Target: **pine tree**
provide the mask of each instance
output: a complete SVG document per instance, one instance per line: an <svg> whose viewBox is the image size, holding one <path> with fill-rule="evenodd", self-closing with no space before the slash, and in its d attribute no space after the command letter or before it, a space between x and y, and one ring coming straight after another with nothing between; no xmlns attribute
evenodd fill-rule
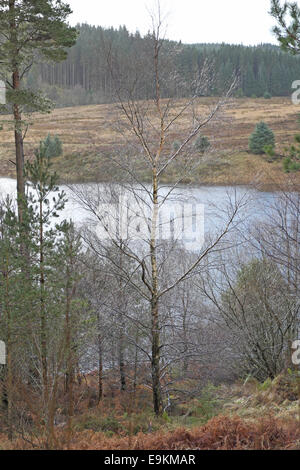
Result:
<svg viewBox="0 0 300 470"><path fill-rule="evenodd" d="M62 143L58 136L56 134L53 138L49 133L48 135L44 140L40 142L40 145L45 148L44 149L46 156L50 158L54 157L58 157L62 155L63 151Z"/></svg>
<svg viewBox="0 0 300 470"><path fill-rule="evenodd" d="M300 135L298 134L294 137L295 142L288 150L288 154L285 158L283 164L284 171L287 173L291 172L295 172L300 170Z"/></svg>
<svg viewBox="0 0 300 470"><path fill-rule="evenodd" d="M19 294L20 281L21 281L19 272L20 264L20 259L18 255L16 239L16 220L12 208L11 201L7 199L4 205L0 206L0 309L1 313L0 326L0 338L5 341L7 354L3 377L0 391L1 405L4 397L7 409L6 420L8 436L11 441L13 435L13 391L14 369L15 357L14 344L16 340L16 322L17 306L21 306Z"/></svg>
<svg viewBox="0 0 300 470"><path fill-rule="evenodd" d="M196 76L201 75L205 61L213 66L208 77L209 83L207 94L212 95L221 95L233 76L239 74L242 96L262 96L267 89L273 96L288 96L290 92L290 85L297 75L300 61L298 57L292 57L282 52L277 46L265 45L250 47L223 44L219 45L184 45L173 42L166 41L165 46L169 56L175 56L174 69L176 76L172 90L170 82L164 82L162 89L163 97L169 97L172 92L178 98L194 92L193 85ZM136 35L131 34L121 28L117 30L85 25L81 25L77 28L80 34L76 44L69 52L67 60L62 63L51 65L47 62L37 62L26 80L26 87L40 82L39 88L43 89L48 96L60 105L76 105L106 102L113 99L112 91L114 86L107 62L106 55L108 44L112 43L119 57L122 57L122 68L118 71L122 78L122 86L129 84L137 64L145 64L145 44L149 39ZM145 99L150 92L150 82L145 75L145 71L141 70L143 76L141 91L141 97Z"/></svg>
<svg viewBox="0 0 300 470"><path fill-rule="evenodd" d="M57 183L57 175L52 172L50 158L46 155L46 145L40 145L35 154L35 161L25 164L25 175L28 189L24 215L24 224L26 224L26 252L29 258L25 260L20 251L21 237L18 218L10 201L0 207L0 338L6 342L7 363L3 372L0 376L0 397L4 397L5 404L3 424L7 424L9 438L14 437L14 431L18 429L18 404L20 400L20 392L28 383L36 398L35 415L39 420L38 424L45 428L47 448L52 448L56 443L54 423L58 402L59 382L65 373L67 381L68 403L67 413L68 419L68 446L71 435L73 408L73 385L78 346L83 337L82 304L76 294L76 287L80 274L79 265L80 239L72 224L58 220L59 213L63 208L66 200L64 192L60 192Z"/></svg>
<svg viewBox="0 0 300 470"><path fill-rule="evenodd" d="M32 111L49 112L51 103L38 92L24 87L24 78L34 63L39 59L44 58L51 61L58 62L66 58L66 47L71 47L75 42L77 35L75 28L71 28L66 21L71 12L70 6L59 0L2 0L0 4L0 43L1 79L5 81L7 88L7 102L11 105L14 121L18 201L19 218L21 223L23 218L25 195L23 133L25 124L22 117L22 112Z"/></svg>
<svg viewBox="0 0 300 470"><path fill-rule="evenodd" d="M14 428L14 417L16 413L14 402L17 397L16 383L20 370L20 358L30 357L28 350L29 338L31 327L30 314L31 310L32 292L30 280L28 278L28 270L23 268L27 261L22 255L20 251L21 237L19 229L18 218L11 200L8 197L0 206L0 322L0 338L5 341L6 347L6 365L4 368L4 377L0 377L0 398L4 393L6 406L6 420L9 438L13 438ZM22 358L22 375L25 376L28 372L28 361L25 365Z"/></svg>
<svg viewBox="0 0 300 470"><path fill-rule="evenodd" d="M296 2L284 2L282 6L280 0L271 0L271 9L270 14L275 18L277 22L277 26L273 27L273 31L277 38L283 50L290 52L293 54L300 54L300 9ZM290 24L287 22L290 21Z"/></svg>
<svg viewBox="0 0 300 470"><path fill-rule="evenodd" d="M265 146L272 146L274 149L275 143L275 139L273 131L263 122L259 122L256 126L255 130L250 137L249 142L249 147L250 151L254 154L261 154L265 153Z"/></svg>
<svg viewBox="0 0 300 470"><path fill-rule="evenodd" d="M263 96L264 96L265 99L271 99L272 97L272 95L267 91L266 91Z"/></svg>
<svg viewBox="0 0 300 470"><path fill-rule="evenodd" d="M201 154L203 154L209 149L210 145L211 145L209 140L208 137L204 136L199 136L196 141L195 144L195 150Z"/></svg>
<svg viewBox="0 0 300 470"><path fill-rule="evenodd" d="M39 149L35 153L35 159L32 163L28 161L25 166L25 172L26 180L31 182L26 185L33 190L29 192L27 207L31 248L31 267L35 280L36 299L33 303L35 314L38 320L36 328L39 346L37 353L41 378L42 402L43 416L46 427L48 446L53 440L54 411L57 381L57 376L53 376L49 362L51 356L49 351L50 345L53 349L54 337L58 340L63 335L58 333L62 330L61 322L62 315L59 292L63 289L58 280L57 271L59 260L57 254L57 244L64 230L65 222L54 224L55 219L59 218L59 213L64 207L66 200L65 192L60 192L57 183L57 175L50 170L51 164L44 145L40 145ZM57 361L62 362L58 354ZM58 352L60 346L56 345ZM58 372L60 367L56 365Z"/></svg>
<svg viewBox="0 0 300 470"><path fill-rule="evenodd" d="M76 298L76 290L80 275L78 267L79 254L81 247L80 236L76 232L72 223L65 222L62 226L62 238L58 245L58 253L59 259L63 260L57 267L61 272L63 297L64 301L64 340L65 380L65 391L67 395L68 404L67 409L67 447L69 450L72 431L72 419L74 412L74 406L73 387L75 376L76 352L76 347L78 343L76 340L76 333L82 323L82 319L78 318L78 313L82 305Z"/></svg>
<svg viewBox="0 0 300 470"><path fill-rule="evenodd" d="M300 9L296 2L289 3L285 1L282 7L279 0L272 0L271 15L276 19L278 24L273 30L283 50L287 51L294 55L299 54L300 52ZM299 146L300 142L300 136L298 133L294 139L296 143L289 148L289 155L284 159L283 166L285 172L298 171L300 170L300 150ZM290 20L290 24L287 23L287 16Z"/></svg>

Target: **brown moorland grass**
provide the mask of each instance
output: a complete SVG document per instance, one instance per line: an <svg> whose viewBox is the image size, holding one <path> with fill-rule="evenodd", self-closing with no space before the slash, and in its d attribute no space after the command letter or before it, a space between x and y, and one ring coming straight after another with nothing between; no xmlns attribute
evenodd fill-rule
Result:
<svg viewBox="0 0 300 470"><path fill-rule="evenodd" d="M277 144L277 153L282 154L286 146L292 143L294 135L300 131L297 120L299 109L287 98L274 98L270 100L260 99L237 99L231 102L219 117L202 132L210 138L213 149L212 154L203 160L191 178L183 182L191 182L197 184L249 184L258 179L262 185L272 187L279 183L283 183L287 180L282 168L282 160L277 160L271 163L263 156L256 156L248 153L248 138L257 122L263 120L274 130ZM35 146L49 133L58 135L64 144L64 155L54 160L54 167L60 175L62 181L107 181L117 177L116 173L111 171L111 157L121 152L125 147L124 135L119 133L120 123L118 116L118 108L114 105L104 104L56 109L49 115L34 114L25 139L25 154L27 158L32 158ZM10 160L14 160L14 145L12 127L7 122L0 134L0 176L14 177L15 167ZM180 122L168 137L169 148L177 140L182 139L190 127L192 115L184 113ZM196 104L197 112L207 112L216 102L217 98L200 98ZM169 174L166 181L175 180L178 175L176 170ZM183 103L179 101L172 112L176 113ZM146 104L149 109L150 117L152 112L151 104ZM142 173L143 180L147 180L147 173ZM128 131L125 131L125 139L129 137ZM300 171L296 177L300 182Z"/></svg>

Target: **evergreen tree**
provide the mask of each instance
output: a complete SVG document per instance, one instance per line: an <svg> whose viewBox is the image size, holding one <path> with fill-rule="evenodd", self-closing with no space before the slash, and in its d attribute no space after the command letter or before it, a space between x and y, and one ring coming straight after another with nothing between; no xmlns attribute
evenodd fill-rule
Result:
<svg viewBox="0 0 300 470"><path fill-rule="evenodd" d="M26 260L22 255L20 249L21 239L18 218L10 201L0 207L0 338L6 342L7 362L4 372L0 376L0 396L5 398L4 423L7 427L9 438L13 437L14 431L18 429L18 404L22 398L18 395L27 383L37 399L34 408L40 429L45 429L46 444L47 448L52 448L55 441L54 419L58 404L58 391L59 381L65 374L67 386L68 406L67 410L68 422L68 446L70 441L73 410L73 393L72 389L75 366L78 362L76 351L84 335L81 316L82 304L76 297L76 286L80 273L78 262L81 248L79 236L75 231L73 225L64 221L60 222L58 217L66 201L64 192L60 192L57 183L57 175L52 172L50 158L47 154L47 147L41 143L35 154L35 160L24 165L28 189L24 217L26 225Z"/></svg>
<svg viewBox="0 0 300 470"><path fill-rule="evenodd" d="M19 240L17 227L18 225L11 200L7 199L0 207L0 313L0 334L1 340L4 340L6 345L6 364L0 380L0 398L1 396L0 408L5 396L6 410L6 417L5 422L10 440L13 436L14 397L15 399L14 386L16 375L17 359L19 354L24 355L23 342L16 341L20 335L26 338L26 332L24 326L27 318L26 311L26 299L29 293L22 269L23 261L19 251Z"/></svg>
<svg viewBox="0 0 300 470"><path fill-rule="evenodd" d="M58 277L58 265L64 261L57 255L57 245L64 230L65 222L55 223L60 211L64 208L66 200L65 193L59 191L57 184L57 175L52 173L50 160L46 153L47 148L41 144L39 149L35 153L35 159L32 163L27 161L25 168L25 175L29 189L28 202L28 216L29 228L31 269L36 298L31 305L36 321L36 337L34 343L38 345L36 355L38 359L36 367L39 371L41 388L43 417L46 427L48 446L53 441L53 433L57 374L61 367L62 359L59 354L61 339L63 335L63 312L60 303L62 287ZM54 369L50 361L54 349L57 363Z"/></svg>
<svg viewBox="0 0 300 470"><path fill-rule="evenodd" d="M300 8L296 2L284 2L282 6L280 0L271 0L271 15L275 18L277 22L277 26L273 27L273 31L277 38L283 50L290 52L293 54L300 54Z"/></svg>
<svg viewBox="0 0 300 470"><path fill-rule="evenodd" d="M294 139L295 140L295 144L291 145L291 146L288 150L288 154L285 158L283 164L284 171L287 173L292 172L299 171L300 169L300 134L297 134Z"/></svg>
<svg viewBox="0 0 300 470"><path fill-rule="evenodd" d="M264 98L267 99L271 99L272 97L272 96L267 90L264 94Z"/></svg>
<svg viewBox="0 0 300 470"><path fill-rule="evenodd" d="M271 15L276 19L278 24L273 30L283 50L287 51L294 55L299 54L300 52L300 9L296 2L291 2L293 3L285 2L282 6L279 0L272 0L271 11ZM300 170L300 135L298 134L294 137L295 144L291 145L288 151L288 156L284 159L283 166L285 172L287 173ZM289 18L290 24L288 24L287 18Z"/></svg>
<svg viewBox="0 0 300 470"><path fill-rule="evenodd" d="M211 145L209 140L208 137L204 136L199 136L196 141L195 144L195 150L201 154L205 153L205 151L207 151L210 146Z"/></svg>
<svg viewBox="0 0 300 470"><path fill-rule="evenodd" d="M44 99L40 93L32 89L25 88L23 80L35 61L43 59L58 62L66 58L66 47L72 46L75 42L77 34L75 28L71 28L66 21L71 12L70 6L59 0L1 0L0 5L0 43L1 79L5 81L7 88L7 101L11 106L14 119L18 200L19 218L22 223L25 195L24 164L23 137L24 123L21 112L32 111L48 112L50 108L49 100Z"/></svg>
<svg viewBox="0 0 300 470"><path fill-rule="evenodd" d="M261 154L265 153L265 146L272 146L274 149L275 143L275 139L273 131L263 122L259 122L256 126L255 130L250 137L249 142L249 147L250 151L254 154Z"/></svg>
<svg viewBox="0 0 300 470"><path fill-rule="evenodd" d="M38 62L29 74L26 84L39 83L45 94L59 105L79 105L112 101L115 97L113 93L114 83L106 60L108 46L113 48L115 56L123 58L118 63L118 75L121 79L120 86L124 88L132 81L134 74L139 74L141 99L151 96L152 89L151 80L144 71L147 64L149 38L131 34L125 29L106 29L85 24L77 26L80 34L76 44L71 48L65 61L54 65L42 61ZM218 45L210 44L183 45L172 41L164 41L165 55L163 59L167 63L172 58L172 66L177 78L172 83L166 80L162 85L162 97L174 96L178 98L192 95L195 91L192 86L203 70L204 63L211 64L210 70L207 74L207 90L201 90L201 94L221 96L235 74L239 76L242 96L262 96L267 89L274 96L289 96L291 83L298 75L300 57L291 57L274 45L262 45L251 47L222 44Z"/></svg>
<svg viewBox="0 0 300 470"><path fill-rule="evenodd" d="M56 134L53 138L49 133L48 135L40 144L43 148L44 146L45 155L50 158L54 157L58 157L62 155L63 151L63 148L62 143L58 136Z"/></svg>

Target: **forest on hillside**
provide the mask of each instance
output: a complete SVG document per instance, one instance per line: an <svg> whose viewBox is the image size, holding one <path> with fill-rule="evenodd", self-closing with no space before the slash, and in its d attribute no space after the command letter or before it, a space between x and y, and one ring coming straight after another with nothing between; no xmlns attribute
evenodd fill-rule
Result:
<svg viewBox="0 0 300 470"><path fill-rule="evenodd" d="M180 97L189 95L194 92L193 85L201 73L204 64L208 62L211 66L210 86L203 94L211 96L220 96L236 74L239 78L239 86L236 92L236 96L261 97L267 93L273 96L290 96L292 82L300 78L300 58L284 53L278 46L266 45L248 47L241 45L219 44L203 44L187 45L171 41L165 41L165 59L172 65L176 79L164 87L163 94L167 97ZM57 105L78 105L111 102L114 98L115 87L108 62L109 51L113 50L118 59L122 59L122 65L126 72L121 74L125 87L130 81L130 70L146 56L151 42L151 35L142 37L139 32L131 35L124 25L118 29L98 27L83 24L76 27L79 33L77 42L70 50L67 59L60 63L51 63L43 62L34 66L28 78L28 84L35 88L37 83ZM148 98L151 93L149 77L145 77L140 98Z"/></svg>

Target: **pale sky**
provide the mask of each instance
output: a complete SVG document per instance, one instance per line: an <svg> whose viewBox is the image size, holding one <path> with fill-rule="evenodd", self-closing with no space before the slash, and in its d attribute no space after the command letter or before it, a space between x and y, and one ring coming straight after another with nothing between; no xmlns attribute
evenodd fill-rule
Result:
<svg viewBox="0 0 300 470"><path fill-rule="evenodd" d="M249 45L264 43L277 43L271 32L274 21L268 13L270 9L270 0L160 0L162 11L167 14L167 28L166 37L186 43L218 43L222 42ZM94 25L100 25L105 27L125 25L130 32L134 32L138 29L143 34L149 30L151 22L148 11L152 10L156 0L67 0L74 12L71 19L72 24L87 22Z"/></svg>

